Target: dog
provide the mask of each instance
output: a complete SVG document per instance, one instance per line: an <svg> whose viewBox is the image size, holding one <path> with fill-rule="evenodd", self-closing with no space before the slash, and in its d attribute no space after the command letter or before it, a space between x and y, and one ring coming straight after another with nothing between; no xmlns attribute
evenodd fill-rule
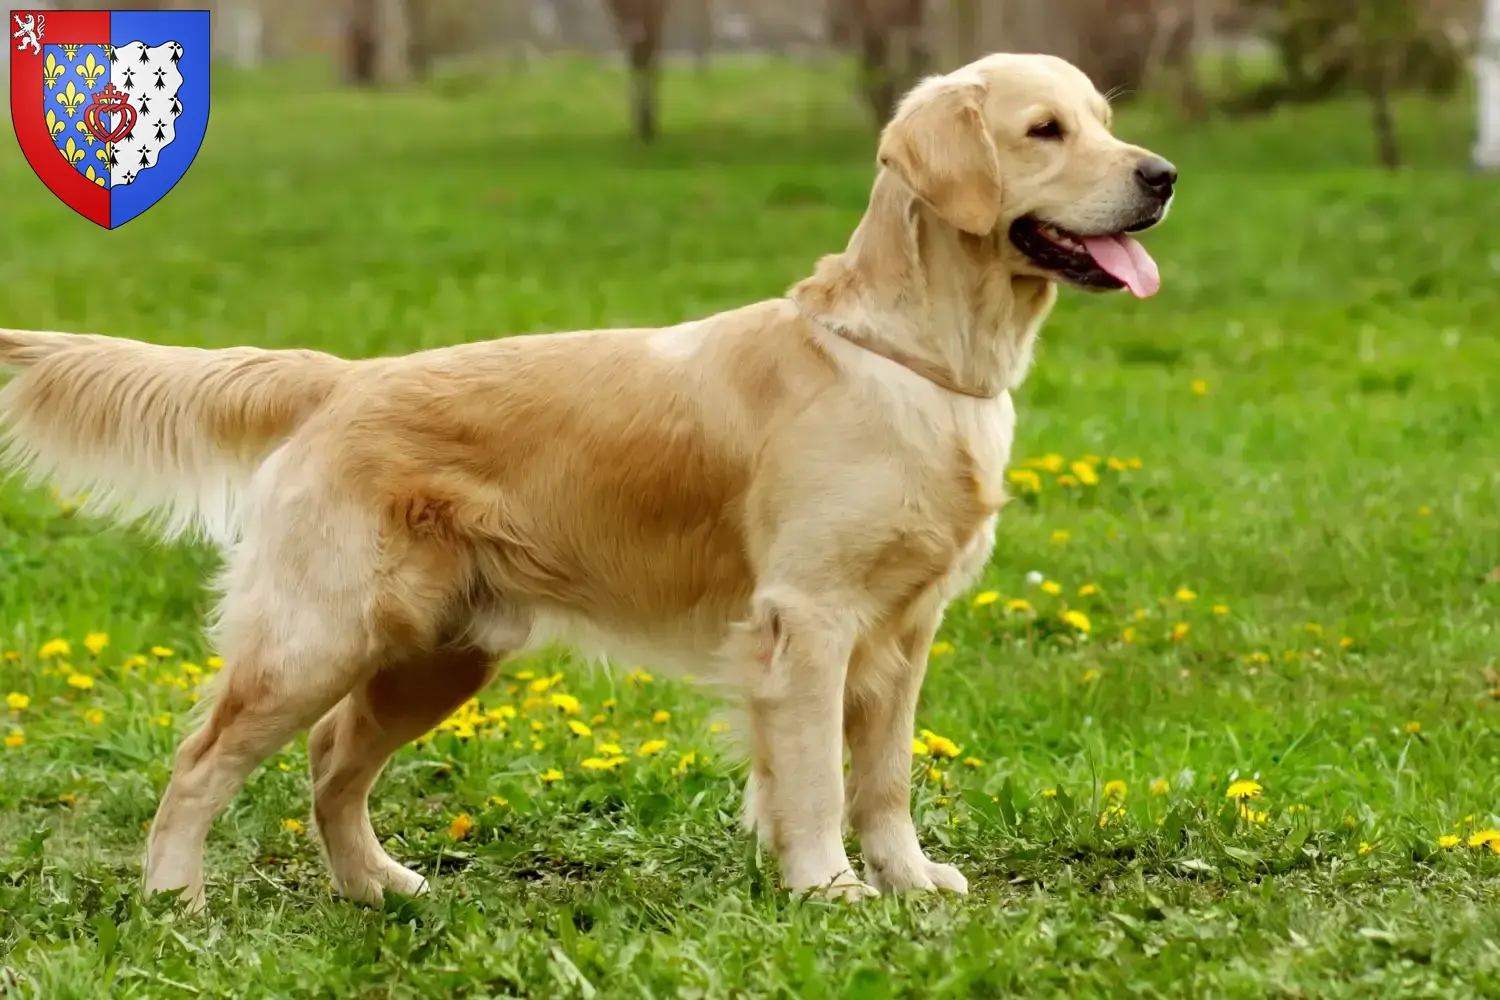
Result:
<svg viewBox="0 0 1500 1000"><path fill-rule="evenodd" d="M367 903L428 886L384 851L368 819L367 795L389 757L482 688L505 657L556 640L716 681L744 711L750 761L745 818L778 859L783 887L847 900L902 890L968 891L963 873L924 854L910 812L913 723L927 656L947 603L976 580L991 553L1015 421L1013 399L1060 284L1150 296L1160 286L1156 263L1131 235L1167 215L1177 177L1169 161L1112 136L1110 106L1080 70L1057 57L1000 53L915 85L881 133L870 204L843 252L826 256L784 296L675 326L524 336L352 361L315 351L197 350L90 335L0 330L0 363L17 371L0 395L11 463L130 520L150 517L167 537L195 531L221 545L225 558L211 635L225 662L201 725L182 742L149 835L143 885L203 905L203 842L214 818L257 765L308 727L314 820L337 893ZM863 876L853 871L841 836L846 818L862 843Z"/></svg>

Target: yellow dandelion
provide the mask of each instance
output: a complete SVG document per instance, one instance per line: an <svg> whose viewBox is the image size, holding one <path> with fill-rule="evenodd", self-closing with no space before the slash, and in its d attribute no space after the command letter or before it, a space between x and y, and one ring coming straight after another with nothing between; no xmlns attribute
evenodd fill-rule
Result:
<svg viewBox="0 0 1500 1000"><path fill-rule="evenodd" d="M453 840L463 840L471 833L475 826L474 820L466 813L460 813L451 821L448 833Z"/></svg>
<svg viewBox="0 0 1500 1000"><path fill-rule="evenodd" d="M72 673L66 677L66 683L73 688L80 690L90 690L95 686L95 682L93 678L87 675L76 673Z"/></svg>
<svg viewBox="0 0 1500 1000"><path fill-rule="evenodd" d="M915 756L926 756L929 752L929 748L926 742L919 738L913 736L912 743L912 751Z"/></svg>
<svg viewBox="0 0 1500 1000"><path fill-rule="evenodd" d="M1321 636L1323 633L1323 626L1317 623L1308 623L1304 625L1304 630L1308 633L1314 636Z"/></svg>
<svg viewBox="0 0 1500 1000"><path fill-rule="evenodd" d="M1213 614L1220 616L1224 616L1228 614L1230 609L1226 604L1217 604L1212 607Z"/></svg>
<svg viewBox="0 0 1500 1000"><path fill-rule="evenodd" d="M673 776L680 776L686 773L686 771L694 765L696 761L696 752L690 751L681 756L677 764L672 770Z"/></svg>
<svg viewBox="0 0 1500 1000"><path fill-rule="evenodd" d="M1097 473L1091 464L1081 461L1074 461L1070 466L1072 473L1082 485L1089 486L1097 485L1100 481Z"/></svg>
<svg viewBox="0 0 1500 1000"><path fill-rule="evenodd" d="M644 742L637 751L638 755L643 757L655 755L668 746L667 740L655 739Z"/></svg>
<svg viewBox="0 0 1500 1000"><path fill-rule="evenodd" d="M1115 457L1109 457L1106 461L1106 467L1112 471L1119 472L1125 471L1128 468L1127 463L1122 460Z"/></svg>
<svg viewBox="0 0 1500 1000"><path fill-rule="evenodd" d="M1061 470L1065 463L1065 459L1061 454L1049 453L1038 458L1029 459L1024 463L1027 467L1037 469L1055 474Z"/></svg>
<svg viewBox="0 0 1500 1000"><path fill-rule="evenodd" d="M601 771L611 771L629 759L621 755L612 755L607 757L592 757L584 759L581 763L583 769Z"/></svg>
<svg viewBox="0 0 1500 1000"><path fill-rule="evenodd" d="M1052 543L1060 545L1066 544L1070 540L1071 536L1070 532L1064 529L1055 529L1051 534L1051 539Z"/></svg>
<svg viewBox="0 0 1500 1000"><path fill-rule="evenodd" d="M281 823L283 829L288 832L294 834L300 834L304 832L305 828L303 823L295 818L284 818Z"/></svg>
<svg viewBox="0 0 1500 1000"><path fill-rule="evenodd" d="M656 710L652 716L652 722L658 724L667 722L670 718L670 712L665 710Z"/></svg>
<svg viewBox="0 0 1500 1000"><path fill-rule="evenodd" d="M1058 475L1056 481L1059 486L1071 488L1079 485L1079 481L1075 476L1068 474Z"/></svg>
<svg viewBox="0 0 1500 1000"><path fill-rule="evenodd" d="M1053 596L1059 595L1062 589L1059 583L1050 580L1046 580L1039 586L1043 592Z"/></svg>
<svg viewBox="0 0 1500 1000"><path fill-rule="evenodd" d="M149 651L152 655L158 658L168 658L174 655L174 650L168 647L157 645L151 647Z"/></svg>
<svg viewBox="0 0 1500 1000"><path fill-rule="evenodd" d="M1488 828L1474 832L1467 840L1467 846L1474 847L1487 846L1500 854L1500 829Z"/></svg>
<svg viewBox="0 0 1500 1000"><path fill-rule="evenodd" d="M1238 815L1243 819L1252 824L1264 824L1268 819L1269 815L1267 811L1261 810L1255 810L1240 802L1238 809Z"/></svg>
<svg viewBox="0 0 1500 1000"><path fill-rule="evenodd" d="M1135 642L1137 633L1134 627L1128 626L1122 630L1122 640L1127 644L1132 644Z"/></svg>
<svg viewBox="0 0 1500 1000"><path fill-rule="evenodd" d="M994 603L999 599L1000 595L994 591L983 591L975 596L972 603L976 607L983 607Z"/></svg>
<svg viewBox="0 0 1500 1000"><path fill-rule="evenodd" d="M1420 733L1422 727L1420 722L1416 721L1412 721L1405 724L1404 731L1408 734L1414 735Z"/></svg>
<svg viewBox="0 0 1500 1000"><path fill-rule="evenodd" d="M1056 788L1047 788L1042 790L1040 794L1044 798L1057 798L1058 792Z"/></svg>
<svg viewBox="0 0 1500 1000"><path fill-rule="evenodd" d="M25 742L25 736L23 731L15 727L4 739L4 745L10 749L16 749L22 747Z"/></svg>
<svg viewBox="0 0 1500 1000"><path fill-rule="evenodd" d="M538 774L538 779L544 783L550 783L558 781L563 778L562 772L554 768L550 768Z"/></svg>
<svg viewBox="0 0 1500 1000"><path fill-rule="evenodd" d="M955 650L954 646L951 642L943 641L937 641L932 644L929 651L929 655L934 656L943 656L952 654Z"/></svg>
<svg viewBox="0 0 1500 1000"><path fill-rule="evenodd" d="M568 720L568 726L574 735L587 738L592 736L592 730L589 726L578 720Z"/></svg>
<svg viewBox="0 0 1500 1000"><path fill-rule="evenodd" d="M710 724L709 728L709 732L716 735L728 732L731 727L729 723L722 721L717 721Z"/></svg>
<svg viewBox="0 0 1500 1000"><path fill-rule="evenodd" d="M1006 610L1013 613L1023 613L1028 614L1033 612L1033 607L1026 599L1017 598L1006 601Z"/></svg>
<svg viewBox="0 0 1500 1000"><path fill-rule="evenodd" d="M974 757L965 757L962 762L966 766L977 769L983 767L983 761Z"/></svg>
<svg viewBox="0 0 1500 1000"><path fill-rule="evenodd" d="M83 712L83 718L88 724L97 726L103 723L105 716L102 710L96 708L92 708Z"/></svg>
<svg viewBox="0 0 1500 1000"><path fill-rule="evenodd" d="M91 655L97 656L109 645L109 637L107 633L99 632L93 632L86 635L84 645Z"/></svg>
<svg viewBox="0 0 1500 1000"><path fill-rule="evenodd" d="M1271 662L1268 653L1257 651L1249 654L1243 658L1246 663L1250 664L1263 665Z"/></svg>
<svg viewBox="0 0 1500 1000"><path fill-rule="evenodd" d="M1149 788L1150 793L1154 795L1164 795L1168 794L1170 787L1169 783L1165 777L1159 777L1151 782Z"/></svg>
<svg viewBox="0 0 1500 1000"><path fill-rule="evenodd" d="M959 756L961 750L952 740L936 734L924 733L927 751L931 756L951 759Z"/></svg>
<svg viewBox="0 0 1500 1000"><path fill-rule="evenodd" d="M576 714L580 711L580 704L579 699L571 695L562 693L555 693L549 696L549 702L551 706L558 709L565 714L571 715Z"/></svg>
<svg viewBox="0 0 1500 1000"><path fill-rule="evenodd" d="M542 731L545 727L541 721L535 720L530 720L530 727L533 733Z"/></svg>
<svg viewBox="0 0 1500 1000"><path fill-rule="evenodd" d="M1177 589L1173 597L1178 601L1185 603L1195 601L1198 595L1190 589L1184 586Z"/></svg>
<svg viewBox="0 0 1500 1000"><path fill-rule="evenodd" d="M71 652L71 645L66 639L56 638L46 642L39 649L38 654L41 659L48 659L68 656Z"/></svg>
<svg viewBox="0 0 1500 1000"><path fill-rule="evenodd" d="M1350 637L1345 636L1340 638L1339 643L1339 647L1346 650L1352 648L1356 642Z"/></svg>
<svg viewBox="0 0 1500 1000"><path fill-rule="evenodd" d="M1202 379L1196 379L1191 382L1190 388L1193 395L1201 397L1206 395L1209 390L1208 383Z"/></svg>
<svg viewBox="0 0 1500 1000"><path fill-rule="evenodd" d="M1112 819L1123 818L1126 814L1126 810L1122 807L1115 807L1113 808L1106 808L1101 814L1098 821L1098 826L1103 827Z"/></svg>
<svg viewBox="0 0 1500 1000"><path fill-rule="evenodd" d="M216 655L207 657L206 664L209 669L216 671L222 669L224 662L223 658Z"/></svg>
<svg viewBox="0 0 1500 1000"><path fill-rule="evenodd" d="M122 669L127 672L140 669L147 665L148 661L146 657L140 654L132 654L125 659L122 664Z"/></svg>
<svg viewBox="0 0 1500 1000"><path fill-rule="evenodd" d="M516 680L524 682L529 681L535 678L535 672L528 670L516 672L513 676Z"/></svg>
<svg viewBox="0 0 1500 1000"><path fill-rule="evenodd" d="M1181 641L1190 633L1190 625L1186 623L1177 623L1171 630L1170 636L1173 641Z"/></svg>
<svg viewBox="0 0 1500 1000"><path fill-rule="evenodd" d="M1096 584L1090 583L1079 587L1078 596L1083 597L1089 597L1098 594L1098 588Z"/></svg>
<svg viewBox="0 0 1500 1000"><path fill-rule="evenodd" d="M631 670L627 675L625 679L629 683L644 685L652 683L654 679L650 673L642 669Z"/></svg>
<svg viewBox="0 0 1500 1000"><path fill-rule="evenodd" d="M1091 623L1086 614L1080 611L1071 609L1062 612L1059 616L1062 621L1080 632L1087 634L1091 631Z"/></svg>
<svg viewBox="0 0 1500 1000"><path fill-rule="evenodd" d="M1041 480L1039 475L1030 469L1014 469L1009 472L1007 477L1009 482L1023 493L1037 493L1041 491Z"/></svg>
<svg viewBox="0 0 1500 1000"><path fill-rule="evenodd" d="M561 680L561 675L554 675L550 677L536 679L528 684L528 690L534 694L542 694Z"/></svg>
<svg viewBox="0 0 1500 1000"><path fill-rule="evenodd" d="M1089 683L1098 680L1101 675L1097 669L1090 668L1082 673L1080 680L1085 683Z"/></svg>
<svg viewBox="0 0 1500 1000"><path fill-rule="evenodd" d="M1445 834L1438 837L1438 845L1440 848L1447 849L1458 846L1461 841L1460 836L1449 834Z"/></svg>
<svg viewBox="0 0 1500 1000"><path fill-rule="evenodd" d="M927 777L934 782L941 782L944 777L944 772L939 768L935 766L930 766L926 772Z"/></svg>
<svg viewBox="0 0 1500 1000"><path fill-rule="evenodd" d="M153 723L164 728L170 728L173 724L173 716L167 712L163 712L153 718Z"/></svg>
<svg viewBox="0 0 1500 1000"><path fill-rule="evenodd" d="M1370 853L1374 848L1367 842L1362 841L1358 846L1357 853L1362 856Z"/></svg>
<svg viewBox="0 0 1500 1000"><path fill-rule="evenodd" d="M1239 779L1230 783L1225 794L1225 798L1241 800L1258 798L1263 790L1263 786L1257 781L1250 779Z"/></svg>
<svg viewBox="0 0 1500 1000"><path fill-rule="evenodd" d="M31 702L31 698L25 694L17 692L11 692L6 697L6 703L9 709L16 712L24 711L28 708Z"/></svg>
<svg viewBox="0 0 1500 1000"><path fill-rule="evenodd" d="M607 720L607 716L602 713L598 713L591 717L588 724L591 726L603 725Z"/></svg>
<svg viewBox="0 0 1500 1000"><path fill-rule="evenodd" d="M596 745L596 751L600 754L611 756L617 756L623 753L622 749L617 743L609 742Z"/></svg>
<svg viewBox="0 0 1500 1000"><path fill-rule="evenodd" d="M1103 787L1102 793L1105 798L1122 800L1127 796L1128 788L1126 781L1116 779L1106 782Z"/></svg>

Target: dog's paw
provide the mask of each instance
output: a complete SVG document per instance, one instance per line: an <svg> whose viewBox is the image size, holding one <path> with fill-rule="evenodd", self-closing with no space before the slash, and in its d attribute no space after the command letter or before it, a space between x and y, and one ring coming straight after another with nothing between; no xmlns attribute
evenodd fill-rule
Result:
<svg viewBox="0 0 1500 1000"><path fill-rule="evenodd" d="M866 899L876 897L880 894L877 888L863 881L851 870L846 870L829 881L807 891L807 897L837 902L856 902Z"/></svg>
<svg viewBox="0 0 1500 1000"><path fill-rule="evenodd" d="M386 893L407 896L416 896L426 894L430 888L427 880L419 874L386 857L347 877L333 879L333 890L339 895L349 900L371 906L379 906Z"/></svg>
<svg viewBox="0 0 1500 1000"><path fill-rule="evenodd" d="M966 877L954 866L931 861L919 856L908 862L867 865L866 876L869 882L883 892L924 891L947 891L966 895L968 888Z"/></svg>

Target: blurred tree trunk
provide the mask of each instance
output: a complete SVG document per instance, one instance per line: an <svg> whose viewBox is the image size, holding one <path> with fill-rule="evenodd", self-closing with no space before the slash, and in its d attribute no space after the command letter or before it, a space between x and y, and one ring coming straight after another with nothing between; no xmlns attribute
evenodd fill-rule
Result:
<svg viewBox="0 0 1500 1000"><path fill-rule="evenodd" d="M920 0L851 0L849 10L858 45L860 60L860 88L873 119L881 126L889 120L901 98L930 68L930 56L925 35L925 4Z"/></svg>
<svg viewBox="0 0 1500 1000"><path fill-rule="evenodd" d="M412 76L411 55L411 36L406 0L343 0L344 34L344 73L347 81L358 86L391 86L406 83Z"/></svg>
<svg viewBox="0 0 1500 1000"><path fill-rule="evenodd" d="M980 0L951 0L953 60L955 66L969 63L979 57L981 33Z"/></svg>
<svg viewBox="0 0 1500 1000"><path fill-rule="evenodd" d="M405 12L408 29L408 59L411 77L418 80L425 80L430 74L434 55L435 41L430 35L432 17L428 8L430 0L404 0Z"/></svg>
<svg viewBox="0 0 1500 1000"><path fill-rule="evenodd" d="M1475 168L1486 171L1500 171L1500 0L1485 0L1482 26L1479 36L1480 49L1476 65L1477 91L1477 139L1474 151Z"/></svg>
<svg viewBox="0 0 1500 1000"><path fill-rule="evenodd" d="M665 16L666 0L609 0L609 8L622 43L626 51L631 75L631 101L633 126L636 136L643 141L652 142L658 134L657 105L660 54Z"/></svg>
<svg viewBox="0 0 1500 1000"><path fill-rule="evenodd" d="M713 43L714 26L713 13L713 0L692 0L692 46L696 71L706 73L709 67Z"/></svg>

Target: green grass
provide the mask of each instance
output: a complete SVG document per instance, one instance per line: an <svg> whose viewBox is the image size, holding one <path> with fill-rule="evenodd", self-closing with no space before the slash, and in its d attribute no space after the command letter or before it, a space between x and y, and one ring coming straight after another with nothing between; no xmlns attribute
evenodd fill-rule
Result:
<svg viewBox="0 0 1500 1000"><path fill-rule="evenodd" d="M1500 853L1437 840L1500 825L1499 656L1500 371L1500 185L1467 175L1468 107L1412 103L1399 109L1412 169L1374 171L1364 107L1337 105L1188 130L1144 107L1124 113L1120 130L1176 160L1184 179L1170 223L1149 237L1165 286L1152 302L1064 293L1019 404L1018 459L1140 458L1139 469L1099 467L1097 486L1067 487L1040 469L1041 490L1008 506L986 581L950 611L918 720L975 758L923 762L915 806L925 844L969 874L971 896L828 906L778 894L772 867L734 828L741 776L711 725L713 701L663 677L643 684L542 656L516 665L482 699L541 719L465 740L451 730L400 754L376 790L374 821L397 857L435 876L432 896L371 911L333 900L310 835L286 827L309 811L303 745L291 746L252 779L211 835L209 914L193 917L136 896L142 840L189 708L214 557L78 518L44 492L0 491L0 651L0 690L31 698L0 724L25 742L0 751L0 965L31 996L811 996L1500 996ZM620 80L604 69L544 67L526 76L451 76L415 94L341 94L312 76L219 78L209 140L190 173L163 203L115 234L75 217L37 183L12 143L0 144L0 323L207 345L315 346L361 356L526 331L669 322L778 294L845 240L865 204L874 148L842 76L727 61L704 79L685 72L667 80L665 142L646 151L624 140ZM556 671L588 719L618 699L591 739L570 737L555 707L525 708L527 678ZM631 759L614 773L586 772L579 762L612 737ZM1255 775L1265 789L1246 819L1225 796L1230 780ZM1089 616L1087 641L1058 622L1065 607ZM1032 570L1059 584L1058 596L1025 582ZM39 655L54 637L72 643L66 657ZM110 636L97 658L83 647L89 632ZM1103 786L1127 783L1121 815ZM462 840L450 828L460 813L476 824Z"/></svg>

